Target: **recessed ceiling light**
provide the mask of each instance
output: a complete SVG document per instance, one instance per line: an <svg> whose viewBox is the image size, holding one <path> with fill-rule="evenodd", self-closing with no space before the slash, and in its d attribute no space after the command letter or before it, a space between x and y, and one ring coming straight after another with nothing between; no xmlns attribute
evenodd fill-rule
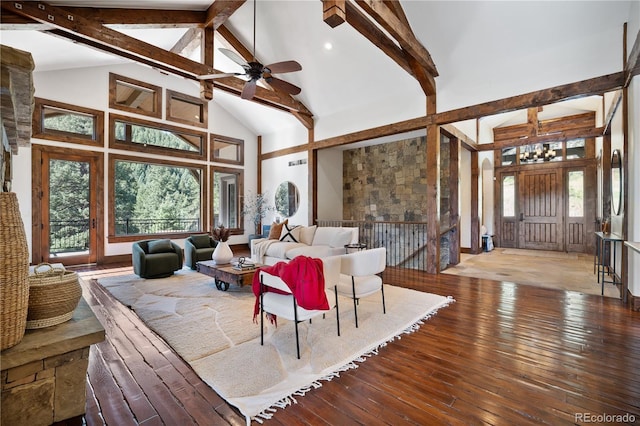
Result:
<svg viewBox="0 0 640 426"><path fill-rule="evenodd" d="M330 42L326 42L324 45L325 50L332 50L333 47L331 43Z"/></svg>

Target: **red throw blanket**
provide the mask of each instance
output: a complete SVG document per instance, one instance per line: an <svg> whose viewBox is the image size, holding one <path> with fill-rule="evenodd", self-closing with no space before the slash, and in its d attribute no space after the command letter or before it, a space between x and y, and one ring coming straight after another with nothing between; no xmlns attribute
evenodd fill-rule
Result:
<svg viewBox="0 0 640 426"><path fill-rule="evenodd" d="M274 265L260 268L254 275L252 286L253 292L256 297L253 320L256 321L256 318L260 311L260 301L261 287L260 283L259 272L262 271L271 275L279 276L287 285L296 299L298 306L308 310L330 310L325 291L325 284L323 270L323 264L321 259L304 256L297 256L288 263L284 262L279 262ZM265 292L269 291L283 294L287 294L279 290L265 286ZM271 321L275 323L275 316L270 316Z"/></svg>

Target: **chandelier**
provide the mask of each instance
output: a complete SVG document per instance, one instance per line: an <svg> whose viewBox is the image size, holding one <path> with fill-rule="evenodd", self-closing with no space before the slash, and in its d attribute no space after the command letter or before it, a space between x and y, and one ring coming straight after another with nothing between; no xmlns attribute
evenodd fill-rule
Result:
<svg viewBox="0 0 640 426"><path fill-rule="evenodd" d="M540 160L549 161L556 157L556 152L554 149L550 149L549 144L538 144L534 145L528 145L524 147L524 151L521 151L519 159L521 163L526 162L536 162Z"/></svg>

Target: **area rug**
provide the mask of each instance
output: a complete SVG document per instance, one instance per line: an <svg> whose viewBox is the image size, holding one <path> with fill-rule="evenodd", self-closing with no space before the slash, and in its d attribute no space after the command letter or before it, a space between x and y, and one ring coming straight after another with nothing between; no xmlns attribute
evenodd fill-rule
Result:
<svg viewBox="0 0 640 426"><path fill-rule="evenodd" d="M321 380L330 380L339 376L340 372L355 368L388 342L415 330L441 308L453 302L452 298L412 290L385 284L386 312L383 316L380 295L373 295L361 300L358 306L359 329L355 327L352 299L339 297L341 336L336 335L336 310L329 311L325 318L317 317L311 322L299 323L301 360L296 355L294 323L279 318L276 326L268 323L263 347L260 343L260 324L254 324L252 318L255 299L250 287L231 286L228 291L218 291L212 278L184 268L168 278L150 280L131 275L100 278L98 282L123 304L133 309L142 320L168 343L194 370L197 374L225 400L239 409L247 419L247 423L270 418L275 410L296 402L296 398L321 385Z"/></svg>

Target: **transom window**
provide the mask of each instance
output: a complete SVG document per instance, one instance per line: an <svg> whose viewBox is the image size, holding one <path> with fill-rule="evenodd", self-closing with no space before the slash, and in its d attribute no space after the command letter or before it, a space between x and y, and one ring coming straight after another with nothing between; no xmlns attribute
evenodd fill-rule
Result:
<svg viewBox="0 0 640 426"><path fill-rule="evenodd" d="M207 103L201 99L167 89L167 95L166 118L169 120L184 124L192 125L206 128L208 126L207 111Z"/></svg>
<svg viewBox="0 0 640 426"><path fill-rule="evenodd" d="M133 118L110 114L110 143L112 147L139 151L152 152L167 155L171 151L180 151L183 157L204 159L206 133L163 124L150 122Z"/></svg>
<svg viewBox="0 0 640 426"><path fill-rule="evenodd" d="M100 111L69 104L48 100L36 98L35 113L36 120L34 120L33 137L43 139L77 143L98 146L103 146L104 120L104 114Z"/></svg>
<svg viewBox="0 0 640 426"><path fill-rule="evenodd" d="M161 118L162 92L162 88L151 84L115 74L111 73L109 75L110 108L116 109L158 118Z"/></svg>
<svg viewBox="0 0 640 426"><path fill-rule="evenodd" d="M242 165L244 164L244 140L233 138L212 134L210 137L210 161L233 164Z"/></svg>

